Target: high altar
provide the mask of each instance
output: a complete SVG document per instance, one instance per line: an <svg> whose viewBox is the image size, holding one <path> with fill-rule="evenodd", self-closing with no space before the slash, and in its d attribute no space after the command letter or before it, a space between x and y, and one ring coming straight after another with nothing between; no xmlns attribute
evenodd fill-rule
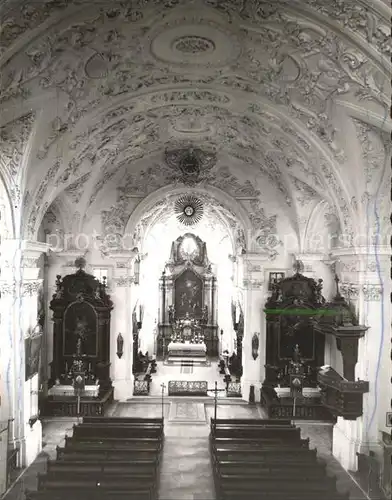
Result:
<svg viewBox="0 0 392 500"><path fill-rule="evenodd" d="M198 237L188 232L172 243L170 258L166 264L160 280L160 304L157 346L157 356L161 357L169 355L186 356L218 356L218 345L216 305L216 278L212 272L210 263L207 256L206 244Z"/></svg>

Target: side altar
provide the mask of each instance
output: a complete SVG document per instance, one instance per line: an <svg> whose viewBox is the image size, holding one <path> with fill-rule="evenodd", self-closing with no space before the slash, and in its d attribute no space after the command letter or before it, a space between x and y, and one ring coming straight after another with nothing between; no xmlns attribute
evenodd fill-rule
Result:
<svg viewBox="0 0 392 500"><path fill-rule="evenodd" d="M109 374L110 366L110 318L113 304L106 290L105 280L101 282L83 270L87 262L81 257L74 263L78 269L75 274L68 275L63 278L57 276L56 291L50 304L53 315L54 326L53 333L53 360L51 364L51 380L49 385L48 396L42 403L41 413L52 416L86 416L103 415L108 406L113 402L114 392Z"/></svg>
<svg viewBox="0 0 392 500"><path fill-rule="evenodd" d="M171 254L160 279L160 304L157 345L157 356L162 358L168 356L218 356L218 329L216 313L217 306L216 297L217 280L211 269L211 264L208 259L206 244L198 237L191 233L187 233L176 240L172 243Z"/></svg>

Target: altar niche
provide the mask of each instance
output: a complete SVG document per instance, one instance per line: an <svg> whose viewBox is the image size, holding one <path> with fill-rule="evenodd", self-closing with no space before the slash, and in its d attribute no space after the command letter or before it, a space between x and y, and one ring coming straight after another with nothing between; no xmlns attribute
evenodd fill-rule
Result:
<svg viewBox="0 0 392 500"><path fill-rule="evenodd" d="M157 346L157 356L163 357L168 354L168 345L174 338L180 341L185 340L181 337L186 334L196 345L200 339L205 343L207 356L218 356L218 329L215 311L216 307L216 279L211 270L211 264L208 259L206 243L192 233L186 233L172 243L170 258L166 264L160 280L160 307ZM184 329L179 327L184 325L188 327Z"/></svg>

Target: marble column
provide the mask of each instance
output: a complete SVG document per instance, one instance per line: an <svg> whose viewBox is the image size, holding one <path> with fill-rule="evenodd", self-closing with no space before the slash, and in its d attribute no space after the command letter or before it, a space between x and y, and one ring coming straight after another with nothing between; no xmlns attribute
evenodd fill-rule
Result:
<svg viewBox="0 0 392 500"><path fill-rule="evenodd" d="M266 284L264 280L264 267L265 263L268 259L268 255L252 253L249 253L237 258L243 261L241 265L242 271L242 284L241 288L244 299L244 332L242 352L243 375L241 379L241 386L243 398L248 401L250 388L252 384L255 388L255 400L260 401L260 390L262 381L265 375L265 356L266 326L265 317L263 310L266 294ZM257 358L255 360L252 355L252 339L255 333L258 338L259 345Z"/></svg>
<svg viewBox="0 0 392 500"><path fill-rule="evenodd" d="M340 262L341 272L341 280L340 291L355 307L360 323L370 327L363 338L359 340L358 351L358 360L355 370L355 379L369 381L369 392L363 395L363 415L354 421L348 421L339 417L333 431L333 454L347 470L357 470L356 452L362 452L366 453L370 450L377 454L381 454L381 431L387 432L386 423L386 413L390 411L389 406L390 400L384 396L383 390L389 389L391 376L390 363L387 359L390 348L390 333L391 315L389 303L390 291L390 283L388 278L389 266L389 249L379 248L376 253L370 254L367 248L358 248L355 253L344 250L335 250L333 256Z"/></svg>
<svg viewBox="0 0 392 500"><path fill-rule="evenodd" d="M132 289L135 279L132 273L132 262L135 257L134 253L123 252L108 256L115 261L115 267L113 281L111 288L111 295L114 305L111 315L111 335L110 344L111 378L115 389L114 396L116 400L125 401L133 396L133 391L134 377L132 372L133 358L133 346L132 315L133 307L135 302L132 298ZM123 354L120 359L117 354L117 338L120 332L124 340L123 349Z"/></svg>

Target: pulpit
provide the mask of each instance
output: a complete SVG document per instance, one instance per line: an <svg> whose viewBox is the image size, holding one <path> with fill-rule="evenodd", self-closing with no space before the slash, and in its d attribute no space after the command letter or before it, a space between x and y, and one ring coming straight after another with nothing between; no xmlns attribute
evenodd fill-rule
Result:
<svg viewBox="0 0 392 500"><path fill-rule="evenodd" d="M110 317L113 304L106 290L105 281L101 282L84 270L85 264L84 259L78 259L75 263L78 269L76 273L63 277L57 276L56 291L50 304L53 315L54 326L53 333L53 360L51 364L51 379L47 399L44 404L44 411L49 415L74 416L76 411L75 398L73 389L75 374L83 373L85 382L85 388L81 395L82 400L81 407L82 415L89 415L102 414L113 399L113 388L109 373L110 367Z"/></svg>

